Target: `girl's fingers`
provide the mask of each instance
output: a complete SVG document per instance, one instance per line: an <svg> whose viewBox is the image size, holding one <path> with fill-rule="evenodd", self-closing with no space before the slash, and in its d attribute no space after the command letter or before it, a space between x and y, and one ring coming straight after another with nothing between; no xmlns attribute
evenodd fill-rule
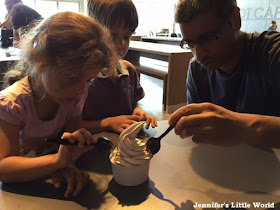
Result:
<svg viewBox="0 0 280 210"><path fill-rule="evenodd" d="M78 142L78 147L81 148L85 145L84 144L90 145L92 143L96 143L96 141L92 136L90 132L83 128L72 133L66 132L63 134L61 138L63 139L67 139L72 143L73 143L77 140L79 143Z"/></svg>
<svg viewBox="0 0 280 210"><path fill-rule="evenodd" d="M89 175L85 173L82 172L76 176L76 183L77 183L74 191L73 194L74 197L78 195L83 189L87 184L89 180Z"/></svg>
<svg viewBox="0 0 280 210"><path fill-rule="evenodd" d="M66 179L68 186L67 184L67 189L64 195L67 198L69 198L70 194L71 195L75 188L76 184L76 179L74 175L72 175L74 174L70 172L66 172L65 174L64 172L64 178Z"/></svg>
<svg viewBox="0 0 280 210"><path fill-rule="evenodd" d="M57 172L53 174L52 178L52 182L55 187L55 188L59 188L61 185L62 174L59 172Z"/></svg>
<svg viewBox="0 0 280 210"><path fill-rule="evenodd" d="M93 138L91 133L85 129L81 129L81 132L85 140L85 142L88 146L89 145L92 143L96 143L96 140Z"/></svg>

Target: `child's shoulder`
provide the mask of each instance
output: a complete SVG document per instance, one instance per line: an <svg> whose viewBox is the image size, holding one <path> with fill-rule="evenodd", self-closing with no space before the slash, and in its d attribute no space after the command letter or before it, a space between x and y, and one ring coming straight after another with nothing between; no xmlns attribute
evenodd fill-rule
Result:
<svg viewBox="0 0 280 210"><path fill-rule="evenodd" d="M119 62L124 73L128 74L129 75L130 75L135 72L136 72L136 70L133 64L126 60L121 59L120 61L119 59Z"/></svg>
<svg viewBox="0 0 280 210"><path fill-rule="evenodd" d="M135 68L133 64L126 60L120 59L119 61L121 65L121 67L127 69L131 69L135 70Z"/></svg>
<svg viewBox="0 0 280 210"><path fill-rule="evenodd" d="M23 96L29 95L27 96L32 96L32 91L29 85L28 78L29 77L26 77L16 82L10 86L0 92L0 97L1 99L5 98L6 100L15 101Z"/></svg>

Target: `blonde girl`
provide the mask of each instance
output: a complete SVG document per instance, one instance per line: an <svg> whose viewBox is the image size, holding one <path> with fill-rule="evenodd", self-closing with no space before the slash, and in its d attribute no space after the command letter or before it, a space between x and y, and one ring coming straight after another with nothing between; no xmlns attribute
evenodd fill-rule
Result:
<svg viewBox="0 0 280 210"><path fill-rule="evenodd" d="M23 182L32 180L52 174L55 187L59 187L61 179L65 178L68 184L64 197L76 196L88 182L89 176L75 167L74 163L82 154L93 148L89 144L95 141L87 130L80 129L80 117L88 86L103 68L111 69L114 62L114 55L107 32L95 21L82 15L70 12L62 12L42 21L24 37L20 44L22 56L16 67L5 75L6 84L13 84L0 92L0 182ZM45 138L60 138L69 139L70 143L79 140L78 146L60 146L57 153L30 158L19 154L27 154L43 142Z"/></svg>

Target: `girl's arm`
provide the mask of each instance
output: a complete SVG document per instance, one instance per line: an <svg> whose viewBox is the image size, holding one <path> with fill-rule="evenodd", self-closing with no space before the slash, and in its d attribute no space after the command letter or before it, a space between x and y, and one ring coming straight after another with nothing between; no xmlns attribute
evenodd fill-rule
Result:
<svg viewBox="0 0 280 210"><path fill-rule="evenodd" d="M11 22L11 17L8 15L7 19L2 23L0 24L0 28L1 28L10 24Z"/></svg>
<svg viewBox="0 0 280 210"><path fill-rule="evenodd" d="M65 146L61 145L57 154L44 155L44 156L32 158L26 157L19 157L19 133L20 127L6 122L0 119L0 181L5 182L19 182L30 181L42 177L49 175L56 171L67 167L70 165L74 164L77 159L84 153L88 151L94 147L88 146L84 146L84 144L89 144L92 142L96 142L86 130L80 129L72 133L65 132L62 137L69 139L72 143L76 139L80 142L78 146Z"/></svg>
<svg viewBox="0 0 280 210"><path fill-rule="evenodd" d="M19 126L14 125L6 122L0 119L0 172L0 180L3 182L20 182L33 180L50 174L55 171L65 166L61 165L58 159L56 154L47 155L35 158L19 157L19 133L20 129Z"/></svg>

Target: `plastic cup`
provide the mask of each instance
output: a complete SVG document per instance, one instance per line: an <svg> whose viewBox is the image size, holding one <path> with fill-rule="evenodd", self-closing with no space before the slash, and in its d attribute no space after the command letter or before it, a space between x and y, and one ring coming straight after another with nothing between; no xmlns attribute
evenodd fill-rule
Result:
<svg viewBox="0 0 280 210"><path fill-rule="evenodd" d="M126 167L112 163L112 168L114 180L119 184L125 186L134 186L139 185L143 183L148 179L149 167L150 161L147 161L145 164L137 166Z"/></svg>

